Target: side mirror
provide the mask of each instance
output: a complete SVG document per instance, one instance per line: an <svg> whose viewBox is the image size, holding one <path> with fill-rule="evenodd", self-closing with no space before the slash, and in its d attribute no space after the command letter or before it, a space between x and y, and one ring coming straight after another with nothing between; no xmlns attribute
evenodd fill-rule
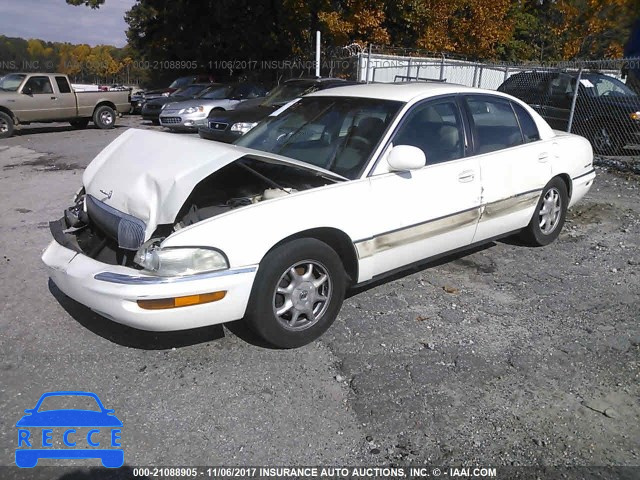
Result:
<svg viewBox="0 0 640 480"><path fill-rule="evenodd" d="M33 91L31 87L25 87L22 91L22 93L28 95L32 95L33 93Z"/></svg>
<svg viewBox="0 0 640 480"><path fill-rule="evenodd" d="M414 146L404 145L397 145L392 148L388 155L387 160L390 167L391 171L406 171L420 169L426 165L426 157L424 153L421 149Z"/></svg>

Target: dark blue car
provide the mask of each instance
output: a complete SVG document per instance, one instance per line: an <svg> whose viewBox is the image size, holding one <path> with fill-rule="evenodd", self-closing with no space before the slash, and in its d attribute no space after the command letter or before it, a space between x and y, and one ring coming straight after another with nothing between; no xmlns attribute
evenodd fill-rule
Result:
<svg viewBox="0 0 640 480"><path fill-rule="evenodd" d="M26 415L17 422L18 432L18 447L15 454L17 466L25 468L35 467L39 458L68 459L76 459L99 458L105 467L114 468L122 466L124 462L124 455L120 443L122 422L114 415L114 410L105 408L96 394L90 392L74 391L58 391L43 394L34 408L25 410ZM43 402L49 397L68 397L64 400L81 400L90 403L91 409L62 409L46 410L42 409ZM56 432L56 439L62 440L66 448L53 448L54 428ZM75 429L82 429L91 428L86 434L81 434ZM41 436L35 435L34 428L42 429Z"/></svg>

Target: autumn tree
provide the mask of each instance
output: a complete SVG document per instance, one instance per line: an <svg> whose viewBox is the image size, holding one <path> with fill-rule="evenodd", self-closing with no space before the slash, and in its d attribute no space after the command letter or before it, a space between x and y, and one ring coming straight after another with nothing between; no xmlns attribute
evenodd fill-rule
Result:
<svg viewBox="0 0 640 480"><path fill-rule="evenodd" d="M553 26L553 32L562 42L561 56L565 59L582 58L620 58L623 52L624 44L629 33L632 23L640 13L640 0L558 0L555 6L558 16L557 22Z"/></svg>

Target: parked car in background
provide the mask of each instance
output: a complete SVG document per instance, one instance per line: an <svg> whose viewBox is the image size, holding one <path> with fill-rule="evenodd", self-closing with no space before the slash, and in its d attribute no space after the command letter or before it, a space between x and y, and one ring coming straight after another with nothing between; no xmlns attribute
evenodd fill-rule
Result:
<svg viewBox="0 0 640 480"><path fill-rule="evenodd" d="M129 91L102 92L98 91L76 92L72 89L68 77L63 74L41 73L13 73L0 78L0 138L10 137L14 130L14 126L20 124L27 125L32 122L69 122L74 128L86 128L91 120L100 129L114 128L118 114L126 113L129 109Z"/></svg>
<svg viewBox="0 0 640 480"><path fill-rule="evenodd" d="M164 96L149 100L144 103L141 111L142 119L151 121L156 125L160 125L159 115L162 108L165 104L170 103L178 102L195 98L204 93L224 87L220 84L207 84L192 84L181 88L175 91L168 96Z"/></svg>
<svg viewBox="0 0 640 480"><path fill-rule="evenodd" d="M168 96L177 90L195 83L213 83L213 77L206 74L200 74L194 75L180 77L173 81L168 87L145 90L138 96L132 97L131 106L131 113L136 114L140 113L145 102L159 97Z"/></svg>
<svg viewBox="0 0 640 480"><path fill-rule="evenodd" d="M620 154L640 147L640 97L618 79L598 72L583 72L579 81L572 126L572 132L582 135L589 139L595 151L601 154ZM555 129L567 131L572 104L578 81L578 72L541 72L531 71L516 74L507 79L498 89L521 99L533 107Z"/></svg>
<svg viewBox="0 0 640 480"><path fill-rule="evenodd" d="M585 195L595 181L592 148L584 137L555 131L525 103L502 93L442 83L422 84L377 84L342 87L309 94L260 124L231 145L146 130L128 129L92 161L83 174L83 187L61 219L50 224L53 240L42 255L52 280L66 294L111 320L144 330L181 330L244 319L267 342L288 349L310 343L328 329L340 311L346 288L368 282L395 270L499 237L518 233L531 245L548 245L559 236L568 209Z"/></svg>
<svg viewBox="0 0 640 480"><path fill-rule="evenodd" d="M320 79L315 78L311 79L296 79L288 80L274 89L261 101L246 101L238 105L236 109L229 111L212 110L209 114L207 124L199 128L200 137L227 143L231 143L244 134L272 113L294 99L315 91L341 86L345 86L356 83L334 78L328 78ZM250 106L245 105L252 102Z"/></svg>
<svg viewBox="0 0 640 480"><path fill-rule="evenodd" d="M207 125L207 117L212 110L220 111L231 110L244 100L266 96L266 90L263 86L251 83L240 83L238 84L230 85L225 89L217 89L194 99L165 105L160 114L160 125L174 130L197 131L199 127Z"/></svg>

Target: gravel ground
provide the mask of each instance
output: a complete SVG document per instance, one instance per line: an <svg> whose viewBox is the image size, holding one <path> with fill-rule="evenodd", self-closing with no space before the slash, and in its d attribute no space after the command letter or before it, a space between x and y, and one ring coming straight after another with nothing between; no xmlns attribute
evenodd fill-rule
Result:
<svg viewBox="0 0 640 480"><path fill-rule="evenodd" d="M16 442L15 422L46 390L94 390L124 423L125 465L494 465L640 465L640 180L631 167L621 174L613 159L600 159L595 187L570 213L560 240L546 248L527 248L511 240L496 242L351 292L335 325L316 343L290 352L265 348L238 323L173 334L142 333L108 321L62 295L48 279L39 257L50 238L47 222L58 217L80 185L82 170L96 153L128 127L156 128L126 116L113 131L75 131L63 126L26 126L16 137L0 141L0 297L0 373L0 465L13 465ZM40 467L28 472L6 467L0 471L1 478L64 478ZM38 465L56 465L53 461L42 460ZM76 478L95 478L95 473Z"/></svg>

